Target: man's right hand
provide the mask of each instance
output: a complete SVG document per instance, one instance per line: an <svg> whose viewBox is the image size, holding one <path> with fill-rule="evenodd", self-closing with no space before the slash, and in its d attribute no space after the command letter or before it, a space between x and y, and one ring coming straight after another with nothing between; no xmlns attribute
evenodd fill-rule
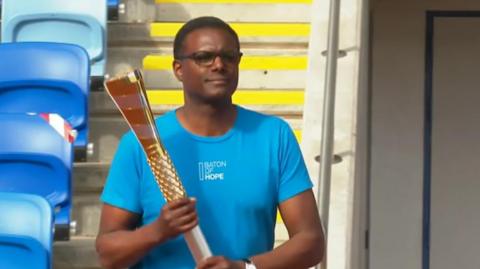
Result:
<svg viewBox="0 0 480 269"><path fill-rule="evenodd" d="M196 226L198 222L196 210L196 200L191 198L183 198L178 200L168 203L162 208L160 215L156 220L148 225L136 228L141 219L141 215L119 208L106 204L103 205L99 234L96 241L96 247L103 268L124 268L132 266L143 258L151 249L168 240L190 230Z"/></svg>
<svg viewBox="0 0 480 269"><path fill-rule="evenodd" d="M196 200L193 198L183 198L167 203L162 209L159 217L154 223L158 232L159 238L166 239L170 239L175 237L192 229L198 224L198 218L196 210Z"/></svg>

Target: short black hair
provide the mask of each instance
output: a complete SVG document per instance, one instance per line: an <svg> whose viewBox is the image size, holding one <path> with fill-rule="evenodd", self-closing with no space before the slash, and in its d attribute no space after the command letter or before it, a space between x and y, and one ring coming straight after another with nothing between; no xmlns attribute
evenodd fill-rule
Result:
<svg viewBox="0 0 480 269"><path fill-rule="evenodd" d="M174 40L174 45L173 50L174 58L177 59L181 57L181 53L183 46L184 41L188 35L190 33L198 29L207 28L212 28L224 30L233 36L237 44L238 50L240 50L240 44L239 39L237 34L227 23L220 19L216 17L210 16L202 16L204 17L199 17L191 20L184 24L177 33Z"/></svg>

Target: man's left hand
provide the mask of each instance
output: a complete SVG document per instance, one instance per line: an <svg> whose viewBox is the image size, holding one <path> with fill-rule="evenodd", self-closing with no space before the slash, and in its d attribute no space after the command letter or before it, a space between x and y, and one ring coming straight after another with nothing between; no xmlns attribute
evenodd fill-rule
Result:
<svg viewBox="0 0 480 269"><path fill-rule="evenodd" d="M215 256L206 259L202 261L197 265L197 269L245 269L245 263L242 261L233 261L226 258L222 256Z"/></svg>

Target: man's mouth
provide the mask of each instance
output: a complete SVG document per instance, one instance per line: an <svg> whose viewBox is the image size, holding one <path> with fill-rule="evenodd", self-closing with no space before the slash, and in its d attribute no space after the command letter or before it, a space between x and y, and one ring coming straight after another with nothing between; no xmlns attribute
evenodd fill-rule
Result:
<svg viewBox="0 0 480 269"><path fill-rule="evenodd" d="M227 83L229 80L226 78L209 78L211 79L207 79L204 81L211 83Z"/></svg>

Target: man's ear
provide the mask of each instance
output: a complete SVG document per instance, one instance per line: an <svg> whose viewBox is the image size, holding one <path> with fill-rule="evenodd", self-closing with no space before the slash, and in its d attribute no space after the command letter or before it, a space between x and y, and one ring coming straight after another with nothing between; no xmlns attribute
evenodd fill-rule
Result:
<svg viewBox="0 0 480 269"><path fill-rule="evenodd" d="M183 80L183 72L181 62L177 60L174 60L172 64L172 67L174 74L178 81L182 82Z"/></svg>

